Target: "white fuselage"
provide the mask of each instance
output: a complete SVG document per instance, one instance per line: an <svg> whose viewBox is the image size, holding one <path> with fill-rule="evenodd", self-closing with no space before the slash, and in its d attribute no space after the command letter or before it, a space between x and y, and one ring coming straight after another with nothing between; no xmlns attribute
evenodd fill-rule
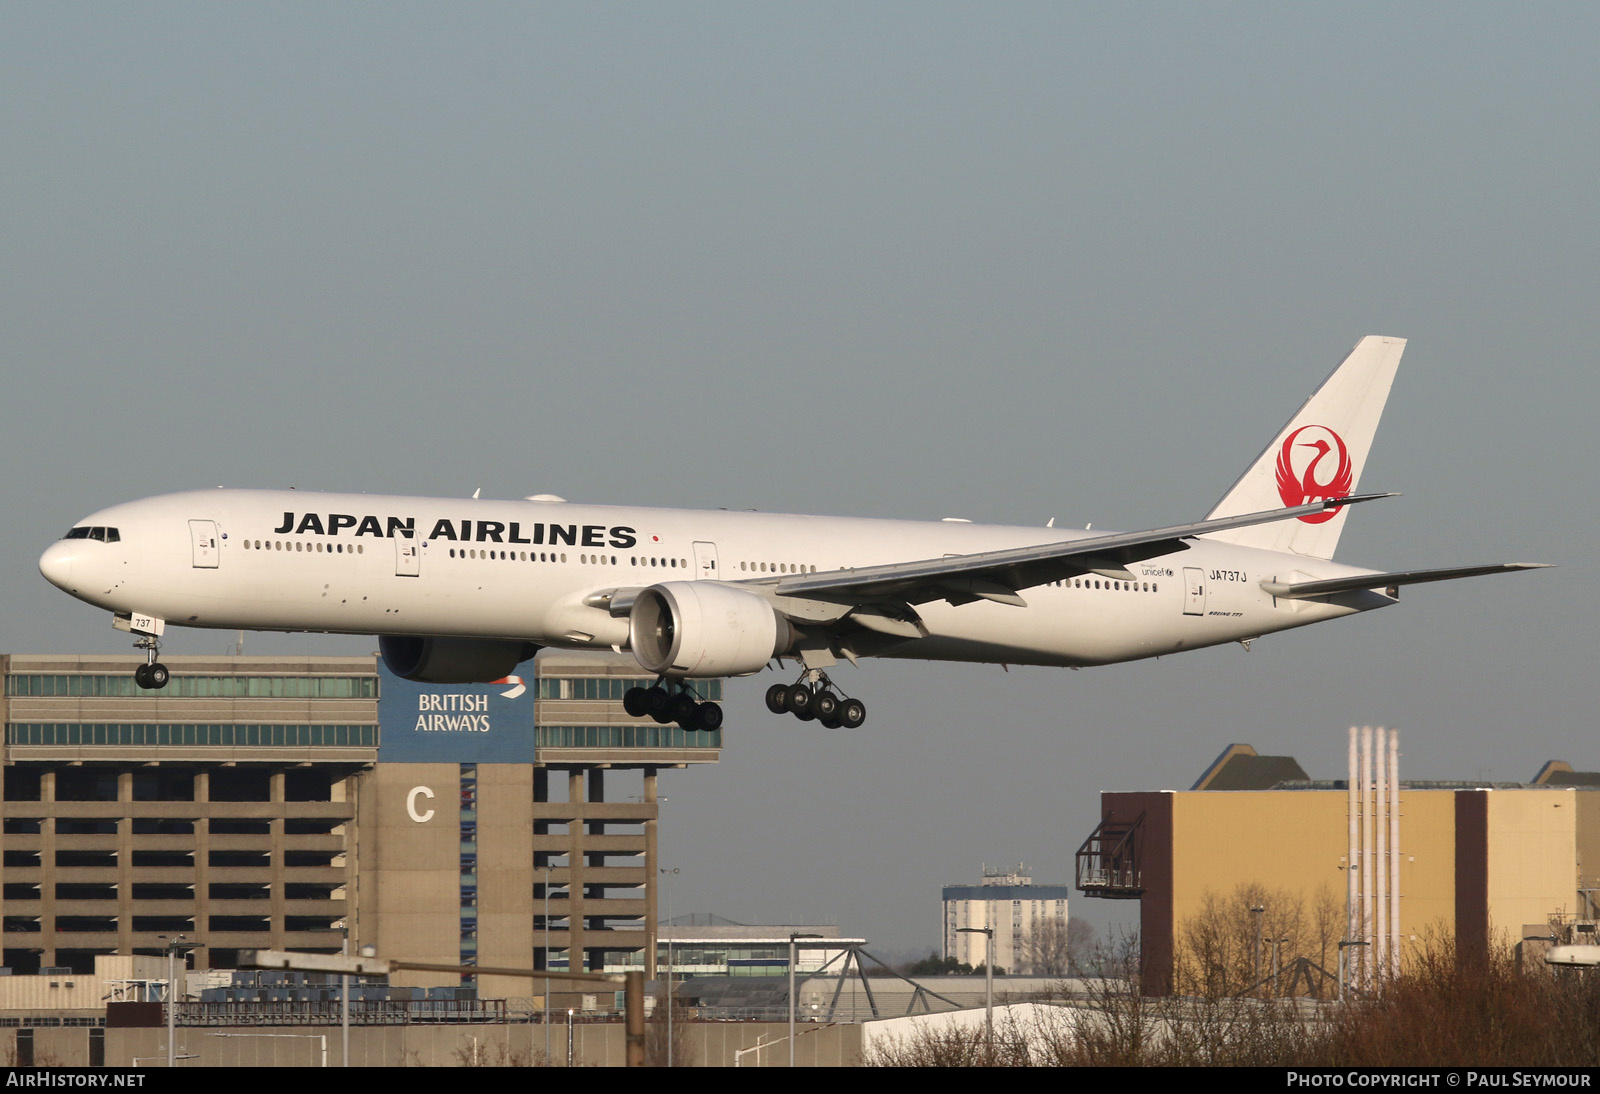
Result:
<svg viewBox="0 0 1600 1094"><path fill-rule="evenodd" d="M1078 539L1091 533L1060 529L734 512L633 508L536 501L469 500L219 489L173 494L115 506L86 517L79 525L115 529L116 537L66 538L48 549L39 565L47 578L80 599L120 614L141 613L191 627L507 639L568 648L626 648L629 620L584 602L600 592L690 579L759 584L793 573L818 573ZM957 605L938 599L918 606L928 635L876 650L877 656L1068 666L1113 663L1244 639L1393 603L1387 596L1363 591L1320 601L1277 600L1259 587L1262 580L1292 582L1372 572L1321 560L1201 539L1187 549L1128 566L1135 581L1093 574L1021 590L1026 607L981 600Z"/></svg>

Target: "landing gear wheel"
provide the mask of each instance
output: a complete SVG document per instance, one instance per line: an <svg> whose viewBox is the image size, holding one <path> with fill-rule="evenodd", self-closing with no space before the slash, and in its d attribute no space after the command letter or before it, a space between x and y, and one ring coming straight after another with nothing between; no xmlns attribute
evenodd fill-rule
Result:
<svg viewBox="0 0 1600 1094"><path fill-rule="evenodd" d="M817 719L825 725L836 715L839 705L839 698L831 692L826 690L821 690L816 693L815 706Z"/></svg>
<svg viewBox="0 0 1600 1094"><path fill-rule="evenodd" d="M143 690L149 690L152 686L149 680L149 671L150 665L143 664L136 667L134 677L137 687Z"/></svg>
<svg viewBox="0 0 1600 1094"><path fill-rule="evenodd" d="M815 718L816 693L802 683L797 683L788 689L787 700L787 705L789 712L802 721L809 721Z"/></svg>
<svg viewBox="0 0 1600 1094"><path fill-rule="evenodd" d="M774 684L767 690L765 698L767 707L772 713L781 714L789 711L788 698L790 690L789 686L781 684Z"/></svg>
<svg viewBox="0 0 1600 1094"><path fill-rule="evenodd" d="M166 686L170 677L168 668L157 661L147 666L147 673L148 687L153 690L160 690Z"/></svg>
<svg viewBox="0 0 1600 1094"><path fill-rule="evenodd" d="M670 721L675 722L683 729L696 729L696 722L699 705L694 697L687 693L680 693L672 698L670 709Z"/></svg>
<svg viewBox="0 0 1600 1094"><path fill-rule="evenodd" d="M623 706L628 715L635 718L642 717L648 713L647 689L640 687L634 687L626 690L623 697Z"/></svg>
<svg viewBox="0 0 1600 1094"><path fill-rule="evenodd" d="M722 708L715 702L708 701L699 704L696 710L693 728L708 732L720 729L724 717Z"/></svg>
<svg viewBox="0 0 1600 1094"><path fill-rule="evenodd" d="M865 721L865 705L858 699L848 699L839 705L838 715L841 723L845 728L852 729L859 728Z"/></svg>
<svg viewBox="0 0 1600 1094"><path fill-rule="evenodd" d="M659 724L666 724L672 721L671 706L672 697L665 687L657 685L645 690L645 712Z"/></svg>

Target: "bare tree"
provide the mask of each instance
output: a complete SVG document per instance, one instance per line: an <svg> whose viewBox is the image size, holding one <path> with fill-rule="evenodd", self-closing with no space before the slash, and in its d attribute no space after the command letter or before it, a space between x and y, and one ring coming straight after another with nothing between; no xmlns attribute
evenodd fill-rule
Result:
<svg viewBox="0 0 1600 1094"><path fill-rule="evenodd" d="M1298 1067L1595 1067L1600 1061L1600 979L1571 969L1528 975L1518 971L1508 938L1497 938L1485 959L1463 961L1448 933L1425 936L1409 952L1405 968L1382 995L1308 1005L1298 1000L1257 998L1254 993L1147 997L1139 991L1137 941L1128 937L1098 949L1096 966L1114 974L1094 980L1088 995L1059 1000L1032 1019L1009 1013L998 1019L992 1053L980 1025L927 1023L906 1039L876 1046L865 1062L882 1066L1033 1066ZM1266 938L1282 924L1294 928L1292 908L1275 918L1268 909L1284 895L1255 887L1215 900L1184 934L1205 942L1218 966L1208 974L1213 982L1243 980L1242 966L1254 967L1254 906ZM1317 904L1338 903L1318 895L1303 939L1309 956L1324 946ZM1185 968L1202 968L1191 954L1184 953Z"/></svg>
<svg viewBox="0 0 1600 1094"><path fill-rule="evenodd" d="M1035 925L1027 937L1020 958L1018 971L1026 975L1064 977L1069 975L1069 938L1066 924L1057 920L1048 920Z"/></svg>
<svg viewBox="0 0 1600 1094"><path fill-rule="evenodd" d="M690 1036L689 1021L691 1008L674 992L669 1000L659 999L646 1029L645 1050L646 1066L666 1067L670 1058L673 1067L693 1067L696 1063ZM668 1034L667 1008L671 1005L671 1038Z"/></svg>
<svg viewBox="0 0 1600 1094"><path fill-rule="evenodd" d="M1096 948L1096 938L1094 926L1082 918L1070 917L1067 924L1067 948L1069 965L1068 970L1069 975L1078 976L1084 975L1092 966L1093 954Z"/></svg>
<svg viewBox="0 0 1600 1094"><path fill-rule="evenodd" d="M1216 998L1246 994L1269 997L1284 989L1286 978L1274 981L1274 957L1279 973L1308 950L1324 956L1328 940L1316 937L1323 925L1308 921L1301 896L1288 890L1272 890L1257 883L1245 883L1224 897L1207 890L1198 913L1186 920L1179 932L1179 956L1175 971L1176 985L1181 993Z"/></svg>
<svg viewBox="0 0 1600 1094"><path fill-rule="evenodd" d="M1074 917L1063 923L1058 920L1044 922L1035 927L1029 935L1021 957L1020 973L1036 976L1066 977L1082 975L1088 967L1094 944L1094 927L1084 920Z"/></svg>
<svg viewBox="0 0 1600 1094"><path fill-rule="evenodd" d="M504 1040L483 1039L475 1036L465 1037L451 1053L458 1067L509 1067L550 1066L550 1062L542 1052L514 1048Z"/></svg>

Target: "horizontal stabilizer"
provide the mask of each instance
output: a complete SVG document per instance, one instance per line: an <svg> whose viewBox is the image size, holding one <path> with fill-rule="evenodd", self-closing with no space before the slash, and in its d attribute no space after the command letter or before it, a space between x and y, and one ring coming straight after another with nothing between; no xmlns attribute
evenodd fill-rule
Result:
<svg viewBox="0 0 1600 1094"><path fill-rule="evenodd" d="M1547 567L1544 563L1502 563L1478 566L1362 574L1338 578L1292 583L1262 581L1259 586L1272 596L1283 599L1310 599L1354 591L1394 587Z"/></svg>

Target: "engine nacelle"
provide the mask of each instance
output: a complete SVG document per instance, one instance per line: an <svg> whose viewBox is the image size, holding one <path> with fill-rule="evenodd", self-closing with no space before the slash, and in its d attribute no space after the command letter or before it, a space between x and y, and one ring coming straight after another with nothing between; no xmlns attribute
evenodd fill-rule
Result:
<svg viewBox="0 0 1600 1094"><path fill-rule="evenodd" d="M511 674L520 663L533 657L540 647L534 643L506 640L404 636L379 636L380 653L387 667L396 675L409 680L441 684L493 682Z"/></svg>
<svg viewBox="0 0 1600 1094"><path fill-rule="evenodd" d="M757 595L714 582L683 581L658 584L639 593L631 610L629 624L631 650L643 668L658 675L712 677L749 674L760 670L777 654L788 649L796 637L787 620L779 616L770 603Z"/></svg>

